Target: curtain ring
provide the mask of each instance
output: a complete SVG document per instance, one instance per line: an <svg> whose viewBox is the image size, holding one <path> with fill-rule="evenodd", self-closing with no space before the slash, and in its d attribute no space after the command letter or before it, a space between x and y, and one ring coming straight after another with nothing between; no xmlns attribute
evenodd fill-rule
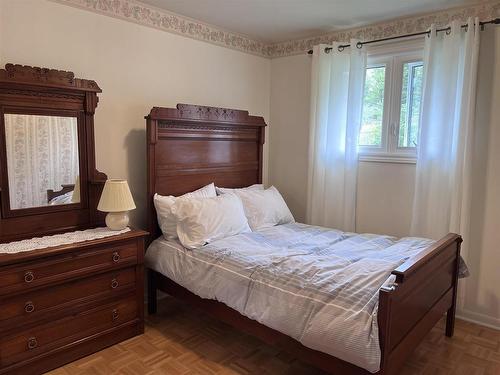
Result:
<svg viewBox="0 0 500 375"><path fill-rule="evenodd" d="M451 33L451 27L448 27L445 32L447 34L445 35L450 35Z"/></svg>
<svg viewBox="0 0 500 375"><path fill-rule="evenodd" d="M428 30L426 34L429 39L431 35L431 30Z"/></svg>
<svg viewBox="0 0 500 375"><path fill-rule="evenodd" d="M466 24L464 28L466 33L468 30L468 24Z"/></svg>
<svg viewBox="0 0 500 375"><path fill-rule="evenodd" d="M357 48L360 49L363 47L363 43L361 42L357 42L356 45Z"/></svg>
<svg viewBox="0 0 500 375"><path fill-rule="evenodd" d="M324 51L325 51L326 54L329 54L331 52L332 48L333 47L326 47Z"/></svg>
<svg viewBox="0 0 500 375"><path fill-rule="evenodd" d="M338 49L339 52L342 52L344 50L344 46L343 45L339 45L337 49Z"/></svg>

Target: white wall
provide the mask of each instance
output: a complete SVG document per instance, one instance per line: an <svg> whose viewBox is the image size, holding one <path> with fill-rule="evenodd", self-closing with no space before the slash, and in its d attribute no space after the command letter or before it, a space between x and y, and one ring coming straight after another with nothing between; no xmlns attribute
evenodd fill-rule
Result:
<svg viewBox="0 0 500 375"><path fill-rule="evenodd" d="M0 0L0 62L2 66L8 62L74 71L76 77L94 79L103 90L95 116L97 167L111 178L128 178L138 207L133 218L138 225L144 223L145 213L146 160L145 147L145 116L153 106L173 107L178 103L186 103L244 109L255 115L261 115L269 122L270 84L270 60L224 48L113 18L43 0ZM267 144L264 156L267 160ZM264 175L268 172L265 166Z"/></svg>
<svg viewBox="0 0 500 375"><path fill-rule="evenodd" d="M310 58L305 55L273 59L271 63L271 117L269 129L270 135L270 148L269 169L273 173L270 182L280 190L297 220L304 221L306 212L307 165L309 132L308 133L309 112L310 78Z"/></svg>
<svg viewBox="0 0 500 375"><path fill-rule="evenodd" d="M396 164L365 162L361 162L359 167L358 176L356 231L361 232L388 234L400 237L408 235L410 224L413 199L415 176L415 164Z"/></svg>
<svg viewBox="0 0 500 375"><path fill-rule="evenodd" d="M477 104L477 122L475 178L471 241L468 262L472 275L465 284L465 298L460 316L500 328L500 106L500 28L490 27L482 35ZM275 184L282 192L297 219L303 220L306 212L307 163L311 57L306 54L272 60L271 66L270 183ZM357 232L385 233L400 236L408 235L409 230L414 189L415 165L365 162L361 162L359 168L357 198Z"/></svg>

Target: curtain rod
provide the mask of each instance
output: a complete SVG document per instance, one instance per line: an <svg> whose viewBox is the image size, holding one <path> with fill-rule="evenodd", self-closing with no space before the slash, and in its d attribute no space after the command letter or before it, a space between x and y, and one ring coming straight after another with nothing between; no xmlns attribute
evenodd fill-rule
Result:
<svg viewBox="0 0 500 375"><path fill-rule="evenodd" d="M429 35L432 30L429 30L410 34L406 34L397 36L378 39L363 42L359 42L355 45L359 50L364 45L397 39L404 38L412 37L422 35ZM500 24L500 18L496 18L488 21L480 22L479 23L481 30L484 30L484 25L489 24L496 24L496 25ZM445 31L448 35L451 31L451 27L447 27L445 28L437 29L435 33ZM337 48L340 53L346 48L350 47L350 44L343 45L339 45ZM329 53L334 47L325 47L325 53ZM462 28L467 29L468 25L461 25ZM312 49L308 51L308 54L314 54Z"/></svg>

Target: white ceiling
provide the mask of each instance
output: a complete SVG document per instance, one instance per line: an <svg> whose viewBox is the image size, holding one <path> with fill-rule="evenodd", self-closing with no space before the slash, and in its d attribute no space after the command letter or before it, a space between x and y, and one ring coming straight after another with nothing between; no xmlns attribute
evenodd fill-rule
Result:
<svg viewBox="0 0 500 375"><path fill-rule="evenodd" d="M313 36L340 29L355 27L418 13L425 13L463 5L481 2L481 0L141 0L142 2L231 31L241 33L263 42L270 43Z"/></svg>

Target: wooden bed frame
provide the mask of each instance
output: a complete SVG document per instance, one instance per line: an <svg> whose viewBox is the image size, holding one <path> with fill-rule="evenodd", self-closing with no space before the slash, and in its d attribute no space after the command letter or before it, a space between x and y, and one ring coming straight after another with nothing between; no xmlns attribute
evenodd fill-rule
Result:
<svg viewBox="0 0 500 375"><path fill-rule="evenodd" d="M180 195L194 190L212 182L225 187L241 187L262 182L262 166L265 122L262 117L251 116L245 111L192 105L178 104L176 108L162 108L154 107L147 118L148 200L148 230L151 234L150 242L161 235L153 203L153 194ZM449 234L415 257L410 259L392 272L396 277L395 284L380 289L378 319L381 351L382 355L380 375L397 374L406 359L433 326L446 314L446 336L452 337L454 328L460 246L462 238L455 234ZM366 370L324 353L310 349L293 339L244 316L220 302L201 298L153 270L148 271L148 310L151 315L157 310L157 289L202 308L207 313L251 335L257 336L265 342L284 348L299 358L328 372L345 375L354 374L370 374Z"/></svg>

